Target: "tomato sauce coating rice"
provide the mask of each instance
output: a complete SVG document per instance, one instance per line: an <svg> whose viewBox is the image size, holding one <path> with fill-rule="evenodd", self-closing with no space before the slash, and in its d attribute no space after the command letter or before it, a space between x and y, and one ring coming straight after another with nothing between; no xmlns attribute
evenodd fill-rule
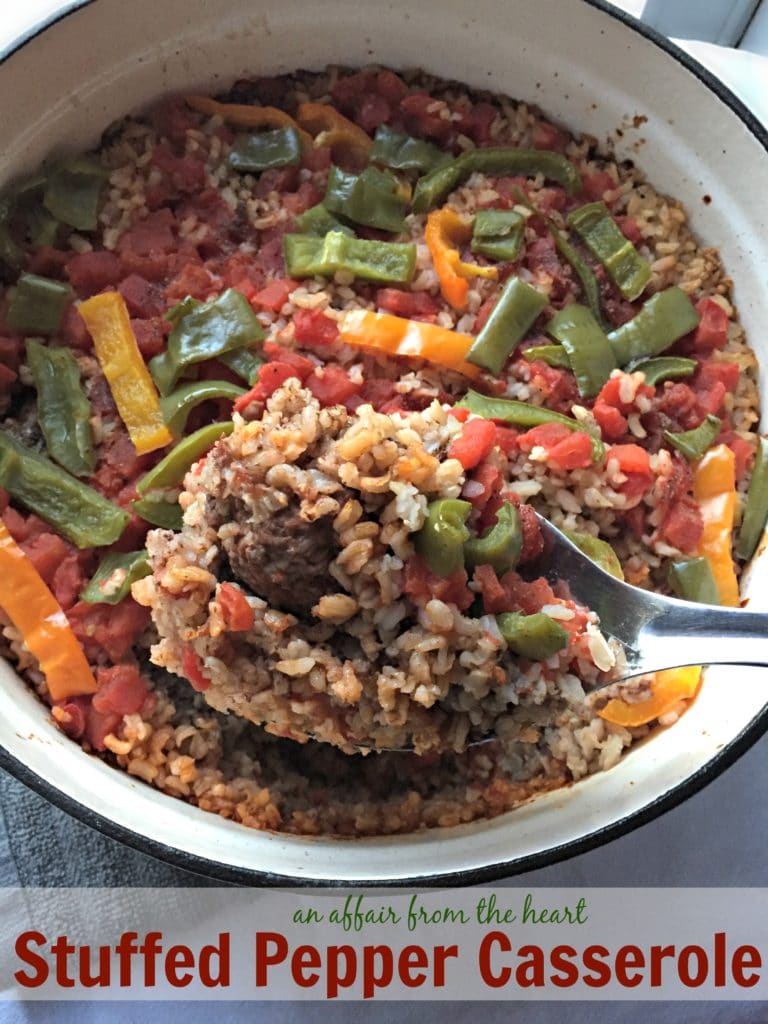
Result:
<svg viewBox="0 0 768 1024"><path fill-rule="evenodd" d="M758 445L756 371L716 249L698 244L680 202L658 193L631 161L618 162L589 136L573 136L529 105L415 72L329 70L240 81L220 97L174 97L108 128L94 153L46 165L45 177L9 188L0 221L0 509L3 532L56 600L88 661L94 684L60 688L40 652L56 638L29 639L0 588L0 651L22 673L72 740L161 791L251 827L297 834L355 836L401 833L494 817L535 795L612 767L629 747L684 713L699 677L639 678L590 696L589 689L620 655L592 613L534 572L541 545L537 513L568 532L593 559L640 587L734 604L745 549L737 533ZM704 463L730 511L731 520L715 522L701 483Z"/></svg>

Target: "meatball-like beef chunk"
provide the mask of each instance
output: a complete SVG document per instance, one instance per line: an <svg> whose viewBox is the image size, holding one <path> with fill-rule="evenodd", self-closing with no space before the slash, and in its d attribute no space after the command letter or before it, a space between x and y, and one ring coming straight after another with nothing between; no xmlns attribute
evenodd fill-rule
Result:
<svg viewBox="0 0 768 1024"><path fill-rule="evenodd" d="M261 522L240 521L240 532L222 540L233 574L274 607L299 615L306 615L322 596L339 588L327 571L338 551L338 543L331 516L326 516L310 522L302 518L295 506L287 506Z"/></svg>

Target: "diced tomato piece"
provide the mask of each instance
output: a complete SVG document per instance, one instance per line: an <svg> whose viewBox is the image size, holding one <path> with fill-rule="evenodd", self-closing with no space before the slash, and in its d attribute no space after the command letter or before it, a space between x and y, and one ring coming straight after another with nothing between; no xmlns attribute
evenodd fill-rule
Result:
<svg viewBox="0 0 768 1024"><path fill-rule="evenodd" d="M482 596L484 612L488 614L500 614L511 609L510 598L508 592L499 580L494 569L489 565L480 565L475 569L473 579L475 585Z"/></svg>
<svg viewBox="0 0 768 1024"><path fill-rule="evenodd" d="M186 264L171 281L166 288L166 298L169 305L175 304L188 296L201 300L206 300L214 288L215 281L209 270L201 264L192 262Z"/></svg>
<svg viewBox="0 0 768 1024"><path fill-rule="evenodd" d="M90 604L80 601L67 611L67 616L74 631L89 656L97 656L103 651L114 661L119 661L126 655L140 634L149 625L150 617L149 610L137 604L130 596L116 605Z"/></svg>
<svg viewBox="0 0 768 1024"><path fill-rule="evenodd" d="M614 190L617 187L611 175L603 171L597 171L582 178L582 195L587 199L593 201L598 201L602 200L605 192Z"/></svg>
<svg viewBox="0 0 768 1024"><path fill-rule="evenodd" d="M378 72L376 76L376 89L379 94L389 101L396 104L400 102L407 93L407 87L401 78L393 71L386 69Z"/></svg>
<svg viewBox="0 0 768 1024"><path fill-rule="evenodd" d="M60 702L54 702L53 706L61 709L67 717L63 720L57 719L57 724L66 735L74 739L80 739L84 734L86 723L87 709L90 704L90 698L82 697L75 697L66 701Z"/></svg>
<svg viewBox="0 0 768 1024"><path fill-rule="evenodd" d="M470 491L468 495L464 495L470 500L475 508L483 509L491 497L499 491L502 485L502 476L499 469L487 462L482 462L473 472L465 485L465 492ZM479 493L474 493L476 483L483 488Z"/></svg>
<svg viewBox="0 0 768 1024"><path fill-rule="evenodd" d="M703 523L700 510L695 503L688 499L672 505L661 527L662 536L673 546L686 553L694 553L703 532Z"/></svg>
<svg viewBox="0 0 768 1024"><path fill-rule="evenodd" d="M164 311L165 305L162 295L161 289L137 274L130 274L119 283L117 289L124 299L131 317L146 319L159 315Z"/></svg>
<svg viewBox="0 0 768 1024"><path fill-rule="evenodd" d="M342 404L361 391L361 383L353 381L342 367L335 364L329 364L321 368L317 368L311 376L306 381L307 386L322 405L327 406Z"/></svg>
<svg viewBox="0 0 768 1024"><path fill-rule="evenodd" d="M646 513L643 505L638 505L623 513L623 519L626 523L634 536L639 540L645 531L645 521Z"/></svg>
<svg viewBox="0 0 768 1024"><path fill-rule="evenodd" d="M114 713L120 715L134 714L140 710L148 694L148 686L134 665L117 665L109 668L99 669L96 676L98 688L92 699L92 705L98 713Z"/></svg>
<svg viewBox="0 0 768 1024"><path fill-rule="evenodd" d="M306 168L314 172L327 170L330 166L332 162L332 154L331 147L327 146L318 146L304 150L302 156L302 165Z"/></svg>
<svg viewBox="0 0 768 1024"><path fill-rule="evenodd" d="M114 253L104 250L73 254L69 259L65 269L71 284L81 298L85 298L117 284L123 275L121 262Z"/></svg>
<svg viewBox="0 0 768 1024"><path fill-rule="evenodd" d="M721 383L727 392L734 392L737 388L741 371L738 364L734 362L717 362L709 360L700 364L699 368L693 380L693 386L697 393L706 392L717 383Z"/></svg>
<svg viewBox="0 0 768 1024"><path fill-rule="evenodd" d="M567 138L565 134L555 126L547 122L541 121L535 124L532 131L532 139L534 148L563 152Z"/></svg>
<svg viewBox="0 0 768 1024"><path fill-rule="evenodd" d="M243 632L252 628L254 621L254 611L249 604L243 591L238 587L229 583L222 583L219 588L218 599L226 629L233 632Z"/></svg>
<svg viewBox="0 0 768 1024"><path fill-rule="evenodd" d="M480 418L475 418L465 422L461 435L453 441L448 451L448 457L456 459L460 462L465 470L473 469L489 455L496 443L496 426L492 421Z"/></svg>
<svg viewBox="0 0 768 1024"><path fill-rule="evenodd" d="M628 215L622 215L614 218L623 235L631 242L635 245L639 244L643 239L643 235L635 218Z"/></svg>
<svg viewBox="0 0 768 1024"><path fill-rule="evenodd" d="M176 156L166 142L160 142L155 147L152 154L152 163L162 171L171 183L179 192L191 194L203 189L207 179L204 161L198 157L190 156Z"/></svg>
<svg viewBox="0 0 768 1024"><path fill-rule="evenodd" d="M390 103L381 95L374 93L368 93L362 96L354 119L359 126L369 134L373 134L380 124L387 122L391 115Z"/></svg>
<svg viewBox="0 0 768 1024"><path fill-rule="evenodd" d="M323 195L312 182L307 181L300 183L296 191L282 194L281 201L283 207L295 216L302 214L309 208L314 206L322 200Z"/></svg>
<svg viewBox="0 0 768 1024"><path fill-rule="evenodd" d="M467 586L468 580L466 571L462 569L447 577L440 577L433 574L417 554L406 560L404 570L403 591L417 604L424 604L432 598L456 605L462 612L471 606L474 596Z"/></svg>
<svg viewBox="0 0 768 1024"><path fill-rule="evenodd" d="M563 470L569 470L588 467L592 461L592 446L590 436L581 431L571 431L562 424L554 422L540 425L520 435L517 443L522 451L529 452L535 447L543 447L547 452L547 463Z"/></svg>
<svg viewBox="0 0 768 1024"><path fill-rule="evenodd" d="M255 386L245 394L236 399L233 408L233 412L242 412L252 402L256 401L263 402L289 378L297 376L295 368L284 363L270 362L259 367L258 380Z"/></svg>
<svg viewBox="0 0 768 1024"><path fill-rule="evenodd" d="M271 281L262 289L256 292L251 301L255 305L278 313L287 300L290 294L297 286L297 282L291 279L278 278Z"/></svg>
<svg viewBox="0 0 768 1024"><path fill-rule="evenodd" d="M195 690L199 692L203 692L209 688L211 684L211 680L203 673L201 664L199 658L191 647L187 646L183 649L182 658L182 670L185 676Z"/></svg>
<svg viewBox="0 0 768 1024"><path fill-rule="evenodd" d="M458 420L459 422L464 423L468 420L471 414L469 409L458 407L454 407L448 410L448 415Z"/></svg>
<svg viewBox="0 0 768 1024"><path fill-rule="evenodd" d="M57 568L70 552L68 546L62 538L52 533L40 533L32 539L21 544L22 549L46 584L50 586Z"/></svg>
<svg viewBox="0 0 768 1024"><path fill-rule="evenodd" d="M259 177L255 189L256 196L267 198L271 192L281 193L294 192L299 187L299 166L288 166L281 168L273 168L262 172Z"/></svg>
<svg viewBox="0 0 768 1024"><path fill-rule="evenodd" d="M295 314L293 319L294 329L294 340L300 345L319 346L334 344L339 334L337 323L321 310L308 310L300 309Z"/></svg>
<svg viewBox="0 0 768 1024"><path fill-rule="evenodd" d="M58 279L63 277L66 264L71 254L67 251L61 250L48 246L39 246L30 257L28 267L29 272L39 275Z"/></svg>
<svg viewBox="0 0 768 1024"><path fill-rule="evenodd" d="M9 493L5 489L0 487L0 516L4 513L8 507L9 502L10 498Z"/></svg>
<svg viewBox="0 0 768 1024"><path fill-rule="evenodd" d="M98 712L93 706L92 700L87 706L85 713L85 738L96 751L103 751L105 747L104 741L107 736L114 733L120 724L122 716L115 712Z"/></svg>
<svg viewBox="0 0 768 1024"><path fill-rule="evenodd" d="M653 480L648 452L636 444L613 445L607 452L607 459L614 459L618 462L620 470L628 479L616 488L627 500L627 507L638 503L651 487Z"/></svg>
<svg viewBox="0 0 768 1024"><path fill-rule="evenodd" d="M495 444L502 452L508 456L515 453L518 449L518 432L513 428L496 424L496 435Z"/></svg>
<svg viewBox="0 0 768 1024"><path fill-rule="evenodd" d="M118 253L123 257L128 253L138 256L149 256L155 253L171 253L176 249L177 243L175 235L176 219L170 209L165 208L149 214L146 218L136 221L120 238L117 244Z"/></svg>
<svg viewBox="0 0 768 1024"><path fill-rule="evenodd" d="M519 504L518 509L523 537L519 563L524 564L533 561L543 553L544 547L544 540L538 518L532 506L525 504Z"/></svg>
<svg viewBox="0 0 768 1024"><path fill-rule="evenodd" d="M0 390L7 390L13 382L17 379L18 375L14 370L0 362Z"/></svg>
<svg viewBox="0 0 768 1024"><path fill-rule="evenodd" d="M426 292L422 291L411 292L393 288L378 289L376 296L376 302L379 308L397 316L429 322L434 322L440 307L438 301Z"/></svg>
<svg viewBox="0 0 768 1024"><path fill-rule="evenodd" d="M555 600L554 592L545 579L541 578L529 582L522 579L517 572L512 571L505 574L500 581L507 592L509 604L509 610L517 610L527 614L533 614L541 610L544 605L551 603Z"/></svg>
<svg viewBox="0 0 768 1024"><path fill-rule="evenodd" d="M88 351L93 348L93 341L84 321L75 305L70 303L66 308L63 314L58 333L69 347L82 351Z"/></svg>
<svg viewBox="0 0 768 1024"><path fill-rule="evenodd" d="M163 352L166 346L166 337L159 316L149 319L131 319L131 326L141 355L147 360Z"/></svg>
<svg viewBox="0 0 768 1024"><path fill-rule="evenodd" d="M730 429L724 429L717 439L716 444L725 444L733 451L735 458L735 474L737 480L742 480L748 472L754 459L755 451L754 446Z"/></svg>
<svg viewBox="0 0 768 1024"><path fill-rule="evenodd" d="M486 300L481 306L476 316L473 329L476 334L480 332L485 325L496 303L496 297Z"/></svg>
<svg viewBox="0 0 768 1024"><path fill-rule="evenodd" d="M700 352L707 352L712 350L725 348L728 338L728 317L721 305L709 297L705 297L698 302L695 307L701 318L693 337L693 344L695 349Z"/></svg>
<svg viewBox="0 0 768 1024"><path fill-rule="evenodd" d="M400 110L405 118L407 130L417 135L444 142L453 132L453 123L450 117L450 108L443 102L423 93L413 93L404 97L400 104ZM448 117L440 116L442 112L448 113Z"/></svg>
<svg viewBox="0 0 768 1024"><path fill-rule="evenodd" d="M395 382L381 378L372 378L364 381L360 393L361 402L369 403L378 411L384 411L385 407L395 408L394 403L398 403L397 408L402 409L401 397L396 388Z"/></svg>
<svg viewBox="0 0 768 1024"><path fill-rule="evenodd" d="M658 409L667 416L682 430L694 429L704 418L696 394L689 385L680 381L675 382L666 382L662 393L658 401Z"/></svg>
<svg viewBox="0 0 768 1024"><path fill-rule="evenodd" d="M80 555L70 554L62 560L55 570L50 584L53 593L61 607L66 611L74 605L86 584L86 578L83 572Z"/></svg>
<svg viewBox="0 0 768 1024"><path fill-rule="evenodd" d="M315 370L316 365L313 361L293 350L285 348L274 342L265 342L263 351L269 356L270 360L290 366L295 369L295 375L303 381Z"/></svg>
<svg viewBox="0 0 768 1024"><path fill-rule="evenodd" d="M530 385L546 397L546 406L554 411L559 411L569 414L573 404L579 400L578 391L574 375L568 370L551 367L541 360L523 360L524 365L527 369ZM514 363L516 369L519 364Z"/></svg>

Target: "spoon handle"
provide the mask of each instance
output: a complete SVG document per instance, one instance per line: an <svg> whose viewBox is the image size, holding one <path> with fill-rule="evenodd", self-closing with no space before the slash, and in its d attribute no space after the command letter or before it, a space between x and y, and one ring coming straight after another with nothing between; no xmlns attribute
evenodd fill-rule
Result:
<svg viewBox="0 0 768 1024"><path fill-rule="evenodd" d="M627 662L632 674L691 665L715 664L768 666L768 614L733 608L726 608L682 602L656 597L657 614L650 617L638 630L635 648L627 650Z"/></svg>

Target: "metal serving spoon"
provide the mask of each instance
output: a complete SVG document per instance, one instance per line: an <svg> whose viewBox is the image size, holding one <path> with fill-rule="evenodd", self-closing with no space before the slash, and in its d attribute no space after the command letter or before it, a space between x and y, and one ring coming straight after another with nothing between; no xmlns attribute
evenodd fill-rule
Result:
<svg viewBox="0 0 768 1024"><path fill-rule="evenodd" d="M621 680L664 669L709 664L768 666L768 614L678 600L641 589L620 581L602 569L570 542L564 534L545 519L538 517L545 544L543 555L530 567L530 576L543 576L552 584L561 581L567 585L574 599L599 615L601 632L622 644L626 663L606 673L592 691Z"/></svg>

